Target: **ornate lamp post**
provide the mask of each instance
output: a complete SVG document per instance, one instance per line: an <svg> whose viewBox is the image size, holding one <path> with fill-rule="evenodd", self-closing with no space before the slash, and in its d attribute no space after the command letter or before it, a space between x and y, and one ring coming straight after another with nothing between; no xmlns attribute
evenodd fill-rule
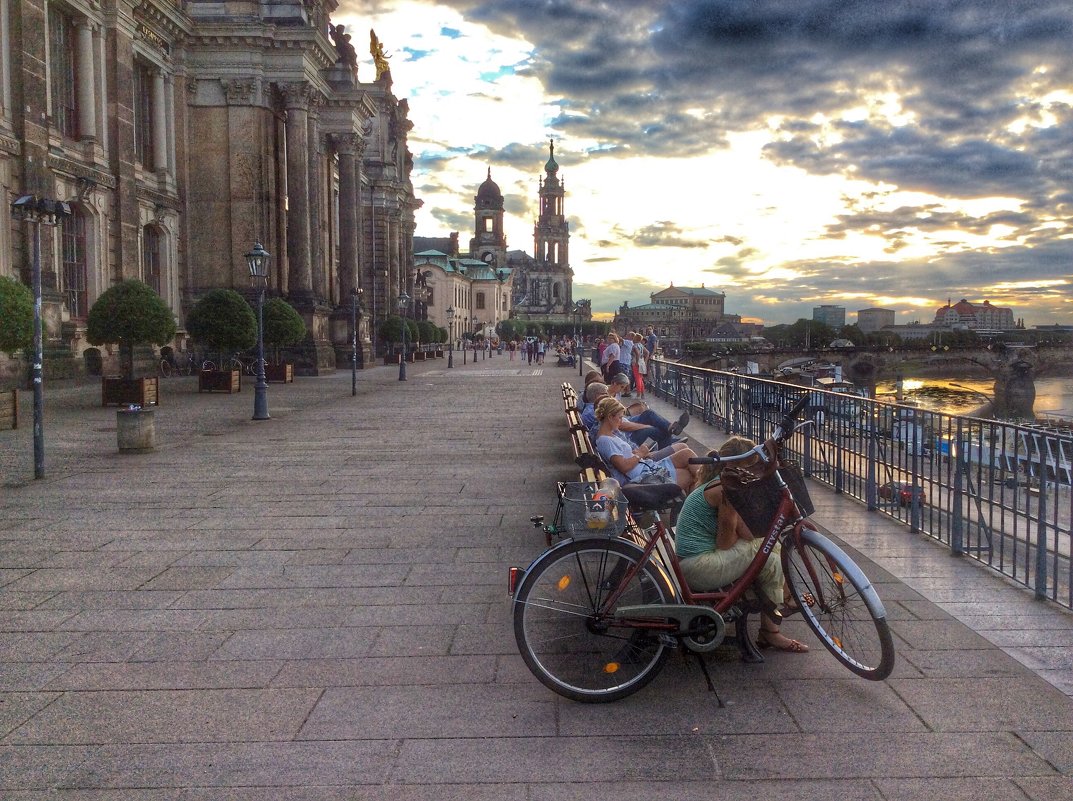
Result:
<svg viewBox="0 0 1073 801"><path fill-rule="evenodd" d="M257 380L255 386L253 420L270 420L267 401L267 383L265 373L263 327L263 308L268 276L267 263L271 255L263 249L261 243L256 242L252 250L244 255L248 265L252 284L255 288L259 286L258 303L257 373Z"/></svg>
<svg viewBox="0 0 1073 801"><path fill-rule="evenodd" d="M357 352L359 309L363 292L362 288L353 288L351 291L351 316L350 320L351 330L351 341L352 351L351 355L352 369L352 396L356 396L357 384Z"/></svg>
<svg viewBox="0 0 1073 801"><path fill-rule="evenodd" d="M32 248L32 291L34 299L33 334L33 364L32 368L33 406L34 479L39 479L44 477L43 396L43 331L42 316L41 237L40 228L41 224L55 226L72 213L68 203L31 195L24 195L15 200L11 207L12 217L33 225Z"/></svg>
<svg viewBox="0 0 1073 801"><path fill-rule="evenodd" d="M404 290L399 296L397 300L397 304L402 322L402 352L400 360L399 381L406 381L406 349L407 329L408 327L406 315L411 299Z"/></svg>
<svg viewBox="0 0 1073 801"><path fill-rule="evenodd" d="M477 317L473 316L471 319L471 327L473 334L474 356L474 361L477 362L477 344L478 342L476 334L477 334L479 321Z"/></svg>
<svg viewBox="0 0 1073 801"><path fill-rule="evenodd" d="M446 308L446 315L448 323L449 337L449 343L448 368L453 368L453 353L454 333L453 324L455 313L453 306Z"/></svg>

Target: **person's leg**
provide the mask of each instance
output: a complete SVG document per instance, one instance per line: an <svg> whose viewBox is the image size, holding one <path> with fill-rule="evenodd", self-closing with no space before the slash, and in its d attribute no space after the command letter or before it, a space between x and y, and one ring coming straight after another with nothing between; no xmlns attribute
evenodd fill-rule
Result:
<svg viewBox="0 0 1073 801"><path fill-rule="evenodd" d="M753 557L753 551L746 541L739 540L727 549L718 549L682 559L679 564L692 592L712 592L730 584L743 574L748 567Z"/></svg>
<svg viewBox="0 0 1073 801"><path fill-rule="evenodd" d="M769 601L778 606L783 599L785 583L781 563L781 546L776 545L756 579L756 587ZM808 646L781 633L779 621L765 614L761 616L761 630L758 637L758 645L795 653L804 653L808 651ZM763 543L762 539L757 538L752 541L754 555Z"/></svg>
<svg viewBox="0 0 1073 801"><path fill-rule="evenodd" d="M666 447L658 445L661 437L661 432L653 427L645 427L634 431L624 432L634 445L639 446L643 444L646 440L650 438L657 441L657 448Z"/></svg>

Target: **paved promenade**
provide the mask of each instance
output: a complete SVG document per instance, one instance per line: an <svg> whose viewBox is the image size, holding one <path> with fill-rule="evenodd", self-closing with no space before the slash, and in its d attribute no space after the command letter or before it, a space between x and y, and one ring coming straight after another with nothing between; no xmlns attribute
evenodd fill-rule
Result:
<svg viewBox="0 0 1073 801"><path fill-rule="evenodd" d="M397 382L397 369L379 367L359 374L359 396L351 397L349 372L270 388L271 421L252 423L252 386L237 395L197 395L193 377L163 380L156 452L140 456L116 453L115 410L100 408L97 385L50 385L46 390L46 479L32 481L31 426L0 434L0 795L2 799L341 801L345 799L534 801L580 799L904 799L1058 801L1073 799L1073 702L1070 684L1073 619L852 503L816 489L817 520L845 541L878 588L891 616L899 662L887 682L866 683L841 668L797 621L786 630L814 646L808 655L774 654L762 666L741 665L732 651L713 656L714 695L693 663L675 658L650 687L616 705L586 706L560 699L532 678L516 653L506 592L507 566L528 564L544 547L528 516L554 511L554 482L572 475L558 386L577 371L524 365L503 355L447 370L443 360L409 366L409 382ZM694 424L688 431L708 445L719 437Z"/></svg>

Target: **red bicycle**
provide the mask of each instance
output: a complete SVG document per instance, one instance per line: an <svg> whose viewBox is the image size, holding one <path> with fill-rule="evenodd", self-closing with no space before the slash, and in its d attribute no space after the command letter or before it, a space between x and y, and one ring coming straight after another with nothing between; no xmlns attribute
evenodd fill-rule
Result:
<svg viewBox="0 0 1073 801"><path fill-rule="evenodd" d="M625 486L616 497L616 485L571 485L580 489L565 494L564 502L576 501L581 512L567 516L580 522L566 527L575 534L542 554L524 572L511 568L514 631L522 659L538 679L556 693L580 702L611 702L636 692L657 677L673 647L697 654L711 653L725 641L727 623L733 621L744 658L763 661L755 649L748 653L747 615L754 610L779 615L771 598L757 600L753 582L779 542L785 579L798 611L829 652L856 675L879 681L890 675L896 658L884 607L869 579L847 554L810 524L779 469L778 448L795 430L795 420L808 398L803 398L780 422L770 439L738 457L698 457L697 463L730 463L758 457L763 466L755 480L740 482L736 493L726 481L728 498L741 513L741 498L761 498L750 510L755 519L758 508L766 523L749 526L764 539L747 571L731 585L715 592L692 592L675 557L673 536L659 514L681 499L677 485ZM625 504L636 515L651 513L652 524L644 529L626 524ZM549 533L561 533L558 526L544 526Z"/></svg>

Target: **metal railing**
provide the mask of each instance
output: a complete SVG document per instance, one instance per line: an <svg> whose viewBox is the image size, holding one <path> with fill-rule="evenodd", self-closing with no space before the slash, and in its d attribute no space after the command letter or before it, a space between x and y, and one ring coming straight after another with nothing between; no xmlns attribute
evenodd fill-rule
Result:
<svg viewBox="0 0 1073 801"><path fill-rule="evenodd" d="M662 361L653 359L649 391L726 432L758 439L768 434L786 410L806 392L811 397L805 411L816 423L789 442L790 456L799 460L806 474L892 518L947 545L954 554L970 556L1047 599L1073 610L1073 569L1071 565L1073 502L1073 429L1025 425L946 414L834 392Z"/></svg>

